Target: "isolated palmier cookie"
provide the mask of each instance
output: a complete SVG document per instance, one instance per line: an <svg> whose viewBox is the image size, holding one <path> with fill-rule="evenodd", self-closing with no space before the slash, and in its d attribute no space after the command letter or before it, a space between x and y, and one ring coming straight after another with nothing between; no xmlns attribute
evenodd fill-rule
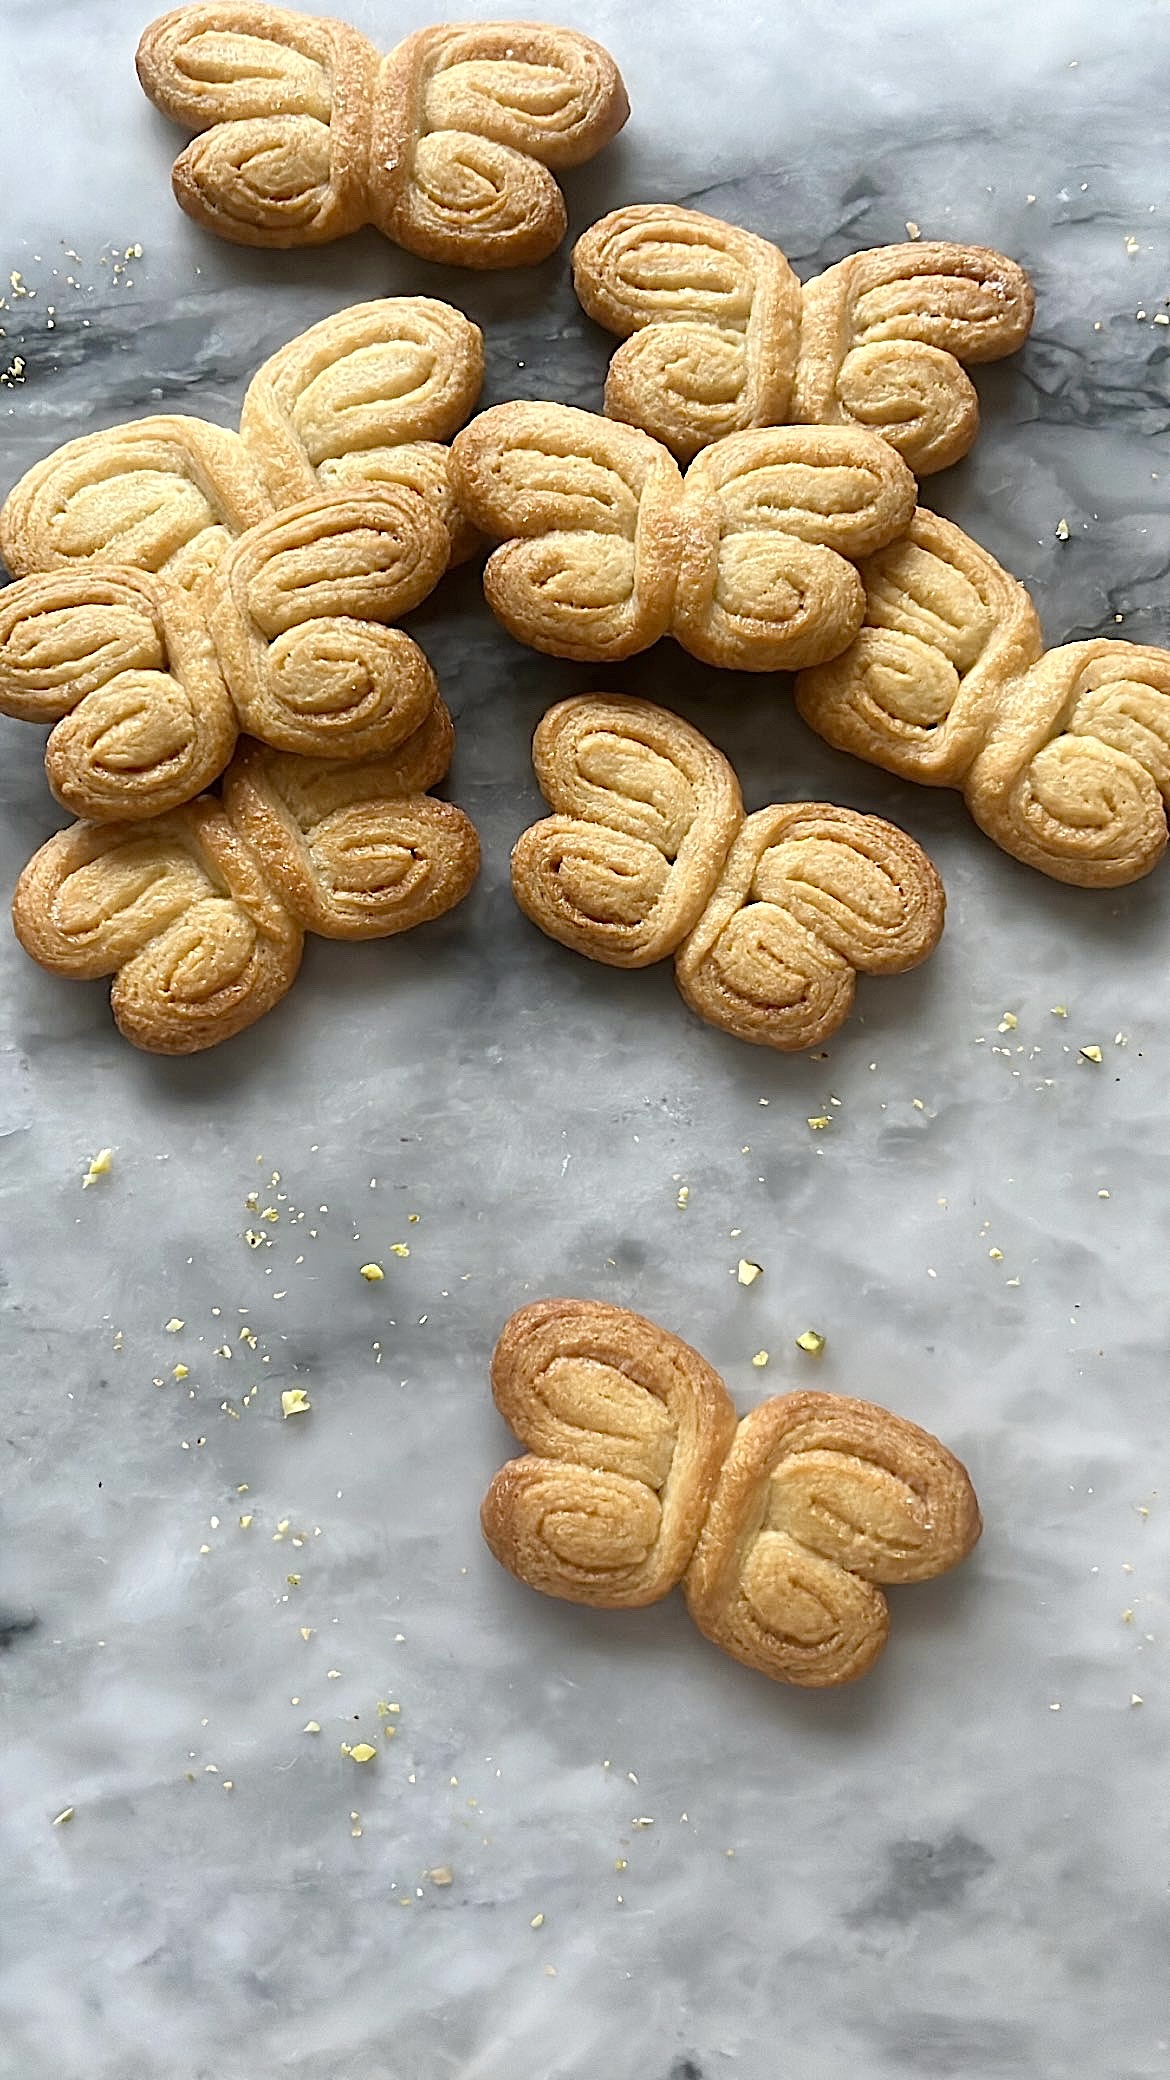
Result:
<svg viewBox="0 0 1170 2080"><path fill-rule="evenodd" d="M418 30L384 56L347 23L246 0L201 0L160 17L145 29L136 55L140 83L157 108L196 134L174 164L175 198L196 223L237 244L284 248L324 243L371 223L396 243L430 260L482 269L530 264L548 257L564 235L567 213L554 173L587 161L619 131L629 112L622 81L609 54L585 34L537 22L449 24Z"/></svg>
<svg viewBox="0 0 1170 2080"><path fill-rule="evenodd" d="M931 1435L872 1403L807 1391L767 1400L738 1423L725 1385L697 1351L637 1314L600 1302L556 1298L525 1307L505 1325L492 1360L492 1392L501 1414L527 1450L495 1475L481 1509L484 1537L497 1560L522 1582L548 1595L607 1610L651 1604L682 1583L690 1613L704 1635L728 1654L776 1680L808 1687L834 1687L866 1673L886 1643L890 1613L880 1585L920 1582L946 1572L968 1555L982 1530L978 1504L964 1467Z"/></svg>

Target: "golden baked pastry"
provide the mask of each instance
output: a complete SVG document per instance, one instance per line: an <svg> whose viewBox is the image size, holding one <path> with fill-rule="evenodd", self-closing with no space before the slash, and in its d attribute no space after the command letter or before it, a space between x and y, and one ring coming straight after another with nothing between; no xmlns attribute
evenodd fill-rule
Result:
<svg viewBox="0 0 1170 2080"><path fill-rule="evenodd" d="M691 1615L704 1635L730 1655L776 1680L813 1688L840 1685L867 1672L885 1645L890 1617L879 1584L918 1582L946 1572L969 1554L981 1532L978 1504L964 1467L929 1433L873 1404L822 1393L796 1393L766 1401L738 1423L724 1383L696 1351L640 1316L601 1302L557 1299L528 1305L506 1324L492 1360L492 1389L499 1411L528 1450L495 1475L481 1509L483 1532L494 1557L518 1579L546 1594L607 1610L650 1604L682 1582Z"/></svg>
<svg viewBox="0 0 1170 2080"><path fill-rule="evenodd" d="M477 537L457 509L448 486L445 441L473 408L482 379L483 353L480 329L451 306L428 297L383 298L339 311L295 338L260 367L245 394L240 435L195 417L163 414L85 435L50 454L19 481L0 509L0 552L15 576L99 561L135 566L195 590L216 572L236 536L277 509L329 490L396 482L418 490L433 503L451 535L454 560L471 553Z"/></svg>
<svg viewBox="0 0 1170 2080"><path fill-rule="evenodd" d="M1155 867L1167 844L1166 802L1170 799L1170 651L1101 637L1044 651L1039 621L1027 592L991 556L953 524L921 508L905 535L862 565L867 599L865 625L843 656L797 680L797 705L804 719L827 741L905 778L960 789L977 823L1004 851L1053 878L1084 887L1115 887L1138 879Z"/></svg>
<svg viewBox="0 0 1170 2080"><path fill-rule="evenodd" d="M540 928L587 957L622 967L642 967L672 954L703 913L744 816L739 784L729 763L707 739L676 716L649 703L615 695L597 694L563 701L545 713L533 738L533 761L542 793L556 813L523 832L512 854L513 889L520 907Z"/></svg>
<svg viewBox="0 0 1170 2080"><path fill-rule="evenodd" d="M342 22L243 0L205 0L162 16L145 29L136 62L143 89L162 112L197 133L173 166L175 198L195 222L238 244L284 248L324 243L371 223L397 244L430 260L483 269L530 264L548 257L565 234L565 204L553 173L587 161L619 131L629 114L622 80L608 52L579 32L530 21L444 25L417 31L383 58L366 38Z"/></svg>
<svg viewBox="0 0 1170 2080"><path fill-rule="evenodd" d="M477 401L483 377L483 339L479 328L452 306L428 297L396 297L350 306L320 321L272 355L250 380L241 412L241 432L276 508L295 503L318 492L387 483L404 484L432 500L451 536L453 562L473 552L478 538L461 515L448 486L446 442L463 423Z"/></svg>
<svg viewBox="0 0 1170 2080"><path fill-rule="evenodd" d="M853 1004L857 973L893 974L915 967L935 949L943 928L945 899L936 870L912 838L882 819L816 802L776 805L745 818L736 777L723 755L680 718L641 700L600 693L563 700L543 717L534 740L534 762L542 791L555 813L522 833L512 854L512 886L518 905L547 935L601 963L636 968L673 954L676 984L697 1015L745 1040L788 1052L820 1044L843 1023Z"/></svg>
<svg viewBox="0 0 1170 2080"><path fill-rule="evenodd" d="M879 1586L920 1582L946 1572L969 1555L983 1528L975 1495L964 1467L928 1432L872 1403L818 1392L799 1392L769 1400L749 1412L738 1427L683 1585L690 1614L706 1638L744 1664L775 1679L815 1688L836 1686L867 1673L886 1644L889 1608Z"/></svg>
<svg viewBox="0 0 1170 2080"><path fill-rule="evenodd" d="M207 796L144 824L79 822L47 841L20 876L13 904L14 928L25 950L46 969L77 980L113 975L111 1002L118 1027L137 1047L164 1054L186 1054L212 1046L251 1025L285 995L300 966L304 930L348 940L388 936L451 909L466 894L477 873L479 850L475 831L462 812L421 792L445 771L452 735L446 712L440 702L396 756L340 766L298 759L244 742L225 778L223 801Z"/></svg>
<svg viewBox="0 0 1170 2080"><path fill-rule="evenodd" d="M222 568L210 612L211 633L244 731L277 748L307 756L358 758L394 750L422 720L435 700L435 680L423 652L402 630L386 625L425 599L447 567L450 540L432 502L404 485L388 484L319 494L262 522L236 541Z"/></svg>
<svg viewBox="0 0 1170 2080"><path fill-rule="evenodd" d="M201 613L187 592L146 572L114 566L82 566L37 573L0 591L0 712L23 720L53 724L45 751L46 774L56 799L78 816L129 820L157 815L190 800L209 786L231 759L238 732L237 716Z"/></svg>
<svg viewBox="0 0 1170 2080"><path fill-rule="evenodd" d="M603 1303L568 1299L538 1302L511 1317L492 1355L492 1391L501 1414L528 1450L497 1473L482 1506L483 1531L494 1556L516 1576L544 1593L606 1608L637 1607L661 1600L680 1579L691 1557L737 1424L733 1404L721 1379L689 1345L637 1315Z"/></svg>
<svg viewBox="0 0 1170 2080"><path fill-rule="evenodd" d="M234 537L273 510L248 450L237 434L194 417L172 414L145 418L79 437L53 452L21 477L0 510L0 551L13 576L103 562L134 566L195 590L218 565Z"/></svg>
<svg viewBox="0 0 1170 2080"><path fill-rule="evenodd" d="M75 813L98 820L146 818L190 800L219 775L232 755L238 729L278 749L316 757L361 758L392 751L423 722L437 697L434 675L420 648L389 621L419 603L446 568L450 539L433 502L407 486L388 483L320 494L259 522L231 543L212 585L196 596L160 577L101 562L29 576L0 593L0 713L56 724L45 754L52 791Z"/></svg>
<svg viewBox="0 0 1170 2080"><path fill-rule="evenodd" d="M816 425L856 424L880 434L896 447L918 477L946 467L968 452L978 432L978 399L963 366L998 359L1018 349L1030 330L1035 305L1031 285L1021 267L1001 254L976 246L924 241L883 247L853 255L801 288L784 255L770 242L698 211L667 203L621 208L601 219L578 241L572 257L576 292L588 315L625 341L612 358L604 396L607 414L647 429L684 461L733 430L792 421Z"/></svg>
<svg viewBox="0 0 1170 2080"><path fill-rule="evenodd" d="M691 654L714 666L755 671L790 669L840 653L860 623L865 602L853 561L903 530L913 510L914 479L900 458L877 436L852 427L759 429L731 436L701 453L683 478L666 448L641 430L563 405L537 402L496 405L458 434L450 452L451 482L462 509L481 531L505 542L488 558L483 587L493 611L515 638L550 654L593 662L621 661L669 633Z"/></svg>
<svg viewBox="0 0 1170 2080"><path fill-rule="evenodd" d="M708 906L675 955L675 981L684 1000L700 1017L749 1042L789 1051L818 1046L842 1025L853 1007L858 973L891 976L918 966L937 946L943 927L946 898L930 859L906 833L881 818L822 803L799 802L769 807L745 819Z"/></svg>

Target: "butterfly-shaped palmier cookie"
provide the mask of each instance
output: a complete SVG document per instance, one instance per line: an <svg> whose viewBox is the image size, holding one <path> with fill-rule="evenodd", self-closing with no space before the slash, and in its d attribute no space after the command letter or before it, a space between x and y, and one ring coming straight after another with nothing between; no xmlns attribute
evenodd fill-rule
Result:
<svg viewBox="0 0 1170 2080"><path fill-rule="evenodd" d="M526 1306L505 1325L492 1360L492 1392L501 1414L528 1450L495 1475L480 1511L484 1534L494 1557L518 1579L545 1594L606 1610L657 1603L681 1582L691 1615L705 1636L735 1658L777 1680L808 1687L833 1687L866 1673L886 1643L890 1614L879 1584L920 1582L943 1573L967 1556L982 1529L976 1498L963 1466L929 1433L873 1404L823 1393L797 1393L763 1402L739 1423L723 1381L695 1350L643 1317L605 1303L557 1298Z"/></svg>
<svg viewBox="0 0 1170 2080"><path fill-rule="evenodd" d="M472 421L452 444L450 466L455 495L474 526L503 544L488 558L484 595L514 637L550 654L599 663L625 659L668 634L707 664L752 672L790 669L839 654L860 624L864 595L854 562L903 530L913 510L915 480L892 448L871 433L850 427L760 429L730 436L699 454L683 478L666 447L638 429L560 404L514 403L493 407Z"/></svg>
<svg viewBox="0 0 1170 2080"><path fill-rule="evenodd" d="M864 563L866 622L841 657L799 677L796 702L804 719L830 743L908 779L960 789L978 825L1009 854L1053 878L1085 887L1113 887L1133 881L1153 869L1165 851L1170 797L1170 650L1099 637L1045 651L1038 617L1025 588L954 524L920 508L906 534Z"/></svg>
<svg viewBox="0 0 1170 2080"><path fill-rule="evenodd" d="M801 288L783 253L769 241L699 211L667 203L617 209L586 231L573 250L574 285L586 313L625 341L612 357L605 390L606 413L652 432L686 462L704 446L738 429L791 422L868 427L894 445L919 477L949 466L969 450L979 430L978 397L964 366L999 359L1020 347L1031 328L1035 298L1024 270L1006 256L978 246L924 241L881 247L850 256Z"/></svg>
<svg viewBox="0 0 1170 2080"><path fill-rule="evenodd" d="M858 973L893 974L913 968L934 950L944 925L945 898L933 864L908 835L880 818L818 802L779 804L745 817L736 777L724 756L682 718L638 699L598 694L571 698L550 709L538 727L532 751L540 786L554 813L522 833L512 853L512 887L519 906L547 935L601 963L636 968L673 955L676 986L694 1012L740 1038L786 1052L818 1045L842 1024L852 1007Z"/></svg>
<svg viewBox="0 0 1170 2080"><path fill-rule="evenodd" d="M530 21L442 25L417 31L383 57L365 37L345 23L248 0L201 0L160 17L144 31L137 53L138 78L162 112L197 133L173 166L175 198L195 222L238 244L283 248L325 243L371 222L390 239L429 260L480 268L526 265L548 257L565 234L566 208L554 174L590 158L621 129L629 110L618 69L603 48L579 32Z"/></svg>
<svg viewBox="0 0 1170 2080"><path fill-rule="evenodd" d="M54 724L45 762L53 792L75 813L99 820L152 816L193 798L225 768L240 730L277 749L318 757L361 758L394 750L423 721L434 703L437 685L424 653L392 620L425 598L447 565L449 537L432 499L405 485L387 483L325 493L269 516L232 541L212 586L195 594L149 573L98 562L31 575L0 594L0 713Z"/></svg>
<svg viewBox="0 0 1170 2080"><path fill-rule="evenodd" d="M305 930L346 941L389 936L450 910L469 891L479 864L476 831L458 808L433 801L423 791L446 771L452 737L449 718L439 702L396 756L341 765L297 758L245 741L224 778L222 801L208 795L147 823L77 823L47 841L20 876L13 904L14 928L25 950L47 970L72 980L114 976L110 999L118 1027L136 1046L167 1055L205 1050L252 1024L284 996L297 975Z"/></svg>

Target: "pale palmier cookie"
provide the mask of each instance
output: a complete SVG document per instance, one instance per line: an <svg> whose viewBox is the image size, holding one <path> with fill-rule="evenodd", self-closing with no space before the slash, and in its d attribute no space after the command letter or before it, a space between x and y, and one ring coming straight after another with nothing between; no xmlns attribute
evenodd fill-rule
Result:
<svg viewBox="0 0 1170 2080"><path fill-rule="evenodd" d="M573 257L576 292L590 317L625 340L612 359L604 397L607 414L651 431L684 460L733 430L792 421L816 425L857 424L886 438L919 477L951 465L970 449L979 429L978 399L963 366L1003 358L1024 343L1035 311L1031 283L1016 262L986 248L943 242L916 242L873 249L847 258L801 289L782 252L767 241L698 211L662 204L621 208L602 219L579 239Z"/></svg>
<svg viewBox="0 0 1170 2080"><path fill-rule="evenodd" d="M427 297L394 297L356 305L328 317L282 347L261 366L247 388L241 416L241 432L277 508L327 491L388 483L412 487L433 502L450 535L453 562L472 554L478 539L456 505L448 484L446 443L475 407L483 377L483 344L481 330L452 306Z"/></svg>
<svg viewBox="0 0 1170 2080"><path fill-rule="evenodd" d="M237 718L201 613L185 591L144 572L112 565L48 571L19 580L0 594L0 712L24 720L53 724L45 751L46 774L56 799L78 816L135 820L166 812L202 792L228 764L237 740Z"/></svg>
<svg viewBox="0 0 1170 2080"><path fill-rule="evenodd" d="M241 536L226 560L210 618L215 644L243 729L272 747L312 757L361 758L392 750L422 722L436 698L435 678L421 649L389 621L422 601L448 565L449 538L432 504L412 488L387 484L319 495L278 513Z"/></svg>
<svg viewBox="0 0 1170 2080"><path fill-rule="evenodd" d="M20 478L0 510L0 552L14 576L100 562L128 565L160 575L188 589L197 589L214 573L235 536L269 514L272 505L244 443L237 434L192 416L158 415L82 436L55 451Z"/></svg>
<svg viewBox="0 0 1170 2080"><path fill-rule="evenodd" d="M803 717L827 741L903 777L961 790L977 823L1004 851L1053 878L1084 887L1115 887L1136 880L1156 866L1167 843L1166 805L1170 800L1170 651L1101 638L1044 651L1038 617L1024 588L955 525L920 509L905 536L864 563L866 622L845 654L797 680L797 705Z"/></svg>
<svg viewBox="0 0 1170 2080"><path fill-rule="evenodd" d="M60 976L87 980L112 974L111 1007L124 1037L147 1051L178 1056L210 1047L251 1025L284 996L298 972L305 930L344 941L389 936L450 909L467 893L478 866L478 841L462 812L429 800L422 790L446 763L452 734L444 711L430 717L396 758L332 767L244 743L225 777L223 803L206 797L144 824L76 824L47 841L20 876L13 904L14 928L26 952Z"/></svg>
<svg viewBox="0 0 1170 2080"><path fill-rule="evenodd" d="M458 435L451 449L451 477L457 499L475 526L504 543L489 558L484 575L485 597L505 627L519 640L551 654L592 662L618 662L669 633L703 662L738 670L793 669L846 648L864 613L864 593L852 561L903 531L913 511L914 479L887 443L858 429L762 429L729 437L698 456L683 479L667 449L640 430L559 404L513 403L488 409Z"/></svg>
<svg viewBox="0 0 1170 2080"><path fill-rule="evenodd" d="M534 737L533 756L542 791L556 813L522 832L512 854L512 887L518 905L547 935L599 962L632 969L674 955L676 984L696 1014L740 1038L788 1052L820 1044L843 1024L853 1005L858 972L883 975L905 972L928 957L940 940L945 914L945 896L934 865L908 835L881 819L821 803L781 804L744 818L740 789L727 759L682 719L645 701L597 693L563 700L544 717Z"/></svg>
<svg viewBox="0 0 1170 2080"><path fill-rule="evenodd" d="M702 1019L752 1043L788 1052L820 1045L840 1027L853 1007L858 972L886 976L915 968L935 950L943 929L946 902L941 882L929 858L907 834L881 819L823 803L795 803L766 808L745 820L706 908L675 957L675 981L684 1000Z"/></svg>
<svg viewBox="0 0 1170 2080"><path fill-rule="evenodd" d="M521 1310L506 1324L492 1358L492 1390L499 1412L528 1450L495 1475L480 1512L485 1539L496 1559L517 1578L546 1594L601 1608L632 1608L659 1601L679 1582L688 1566L737 1425L733 1405L721 1378L685 1342L637 1315L604 1303L568 1299L538 1302Z"/></svg>
<svg viewBox="0 0 1170 2080"><path fill-rule="evenodd" d="M679 717L645 702L599 694L562 701L544 716L533 739L533 761L542 792L555 813L525 831L512 852L512 887L521 910L549 936L593 959L621 967L640 967L668 956L702 915L743 815L739 784L724 755Z"/></svg>
<svg viewBox="0 0 1170 2080"><path fill-rule="evenodd" d="M940 1576L968 1556L982 1530L976 1494L962 1465L931 1435L874 1404L821 1393L796 1393L763 1402L739 1424L720 1376L682 1340L635 1314L600 1302L554 1299L527 1306L506 1323L492 1359L492 1392L500 1413L528 1450L494 1476L480 1511L485 1539L495 1558L517 1578L544 1594L601 1609L631 1608L659 1601L681 1580L690 1612L703 1634L730 1655L775 1680L817 1689L838 1686L868 1672L885 1644L890 1614L879 1584L908 1584Z"/></svg>
<svg viewBox="0 0 1170 2080"><path fill-rule="evenodd" d="M138 77L156 107L197 134L175 163L172 179L177 201L197 223L236 243L279 248L324 243L370 222L401 246L432 260L480 268L530 264L548 257L565 234L565 204L553 173L589 160L622 127L629 110L618 69L602 47L576 31L529 22L446 25L418 31L383 58L363 36L343 23L244 0L207 0L164 15L145 30L137 54Z"/></svg>
<svg viewBox="0 0 1170 2080"><path fill-rule="evenodd" d="M577 240L572 257L574 287L586 314L625 342L613 355L606 380L605 407L608 416L643 427L685 462L710 443L748 427L780 425L788 419L801 327L801 285L782 252L766 240L703 213L668 204L626 206L603 217Z"/></svg>
<svg viewBox="0 0 1170 2080"><path fill-rule="evenodd" d="M965 1469L936 1439L906 1420L868 1402L806 1391L765 1401L739 1424L683 1585L690 1614L704 1635L732 1657L775 1680L813 1688L834 1687L869 1671L886 1642L890 1614L879 1584L919 1583L948 1571L969 1555L982 1530L978 1503Z"/></svg>

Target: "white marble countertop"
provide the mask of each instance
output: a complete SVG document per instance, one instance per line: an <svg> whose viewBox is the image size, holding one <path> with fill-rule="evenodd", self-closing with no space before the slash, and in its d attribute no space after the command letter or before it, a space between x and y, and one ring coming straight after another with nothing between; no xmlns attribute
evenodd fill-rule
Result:
<svg viewBox="0 0 1170 2080"><path fill-rule="evenodd" d="M541 939L511 904L506 852L537 805L526 746L544 706L597 676L519 651L492 623L466 570L414 617L460 726L452 790L482 829L486 867L474 898L436 927L391 945L312 946L286 1005L229 1047L184 1063L140 1058L113 1033L103 988L58 984L0 939L0 1331L3 1341L1 2074L13 2080L835 2080L1140 2080L1167 2073L1167 1532L1165 1208L1170 867L1117 896L1058 888L994 851L954 797L914 789L830 752L795 719L785 682L720 681L667 645L606 680L674 702L733 755L751 807L796 793L882 810L928 845L951 899L943 949L918 975L868 987L826 1060L765 1058L687 1017L666 974L600 971ZM682 197L776 237L802 274L906 229L998 245L1034 272L1040 310L1027 350L978 376L986 427L972 458L926 490L1034 588L1051 639L1107 631L1167 642L1168 212L1170 13L1163 0L752 4L575 0L571 16L615 50L635 111L618 145L567 182L575 230L619 202ZM842 1694L789 1694L712 1654L674 1604L623 1617L543 1602L495 1569L477 1534L479 1494L510 1445L487 1395L487 1358L502 1319L527 1298L560 1290L634 1304L690 1338L721 1368L741 1403L809 1381L883 1400L937 1432L972 1468L988 1526L976 1558L954 1578L896 1595L891 1648L868 1682ZM162 404L230 422L257 360L329 308L416 287L460 301L488 332L489 400L526 393L597 405L607 346L573 303L563 257L526 275L479 279L425 267L367 234L314 255L239 253L200 234L172 205L167 172L178 137L142 100L131 66L144 0L3 0L2 273L20 277L0 321L25 378L0 392L0 491L59 441ZM60 820L44 788L35 731L0 723L0 886ZM414 1L350 0L349 16L382 42L429 18ZM399 1705L397 1737L363 1770L338 1749L378 1727L377 1700ZM252 1191L280 1214L258 1251L244 1244ZM282 1423L280 1388L307 1386L312 1415ZM793 1346L808 1325L829 1338L818 1369ZM81 1173L103 1145L114 1167L83 1196ZM766 1267L749 1291L732 1274L741 1253Z"/></svg>

